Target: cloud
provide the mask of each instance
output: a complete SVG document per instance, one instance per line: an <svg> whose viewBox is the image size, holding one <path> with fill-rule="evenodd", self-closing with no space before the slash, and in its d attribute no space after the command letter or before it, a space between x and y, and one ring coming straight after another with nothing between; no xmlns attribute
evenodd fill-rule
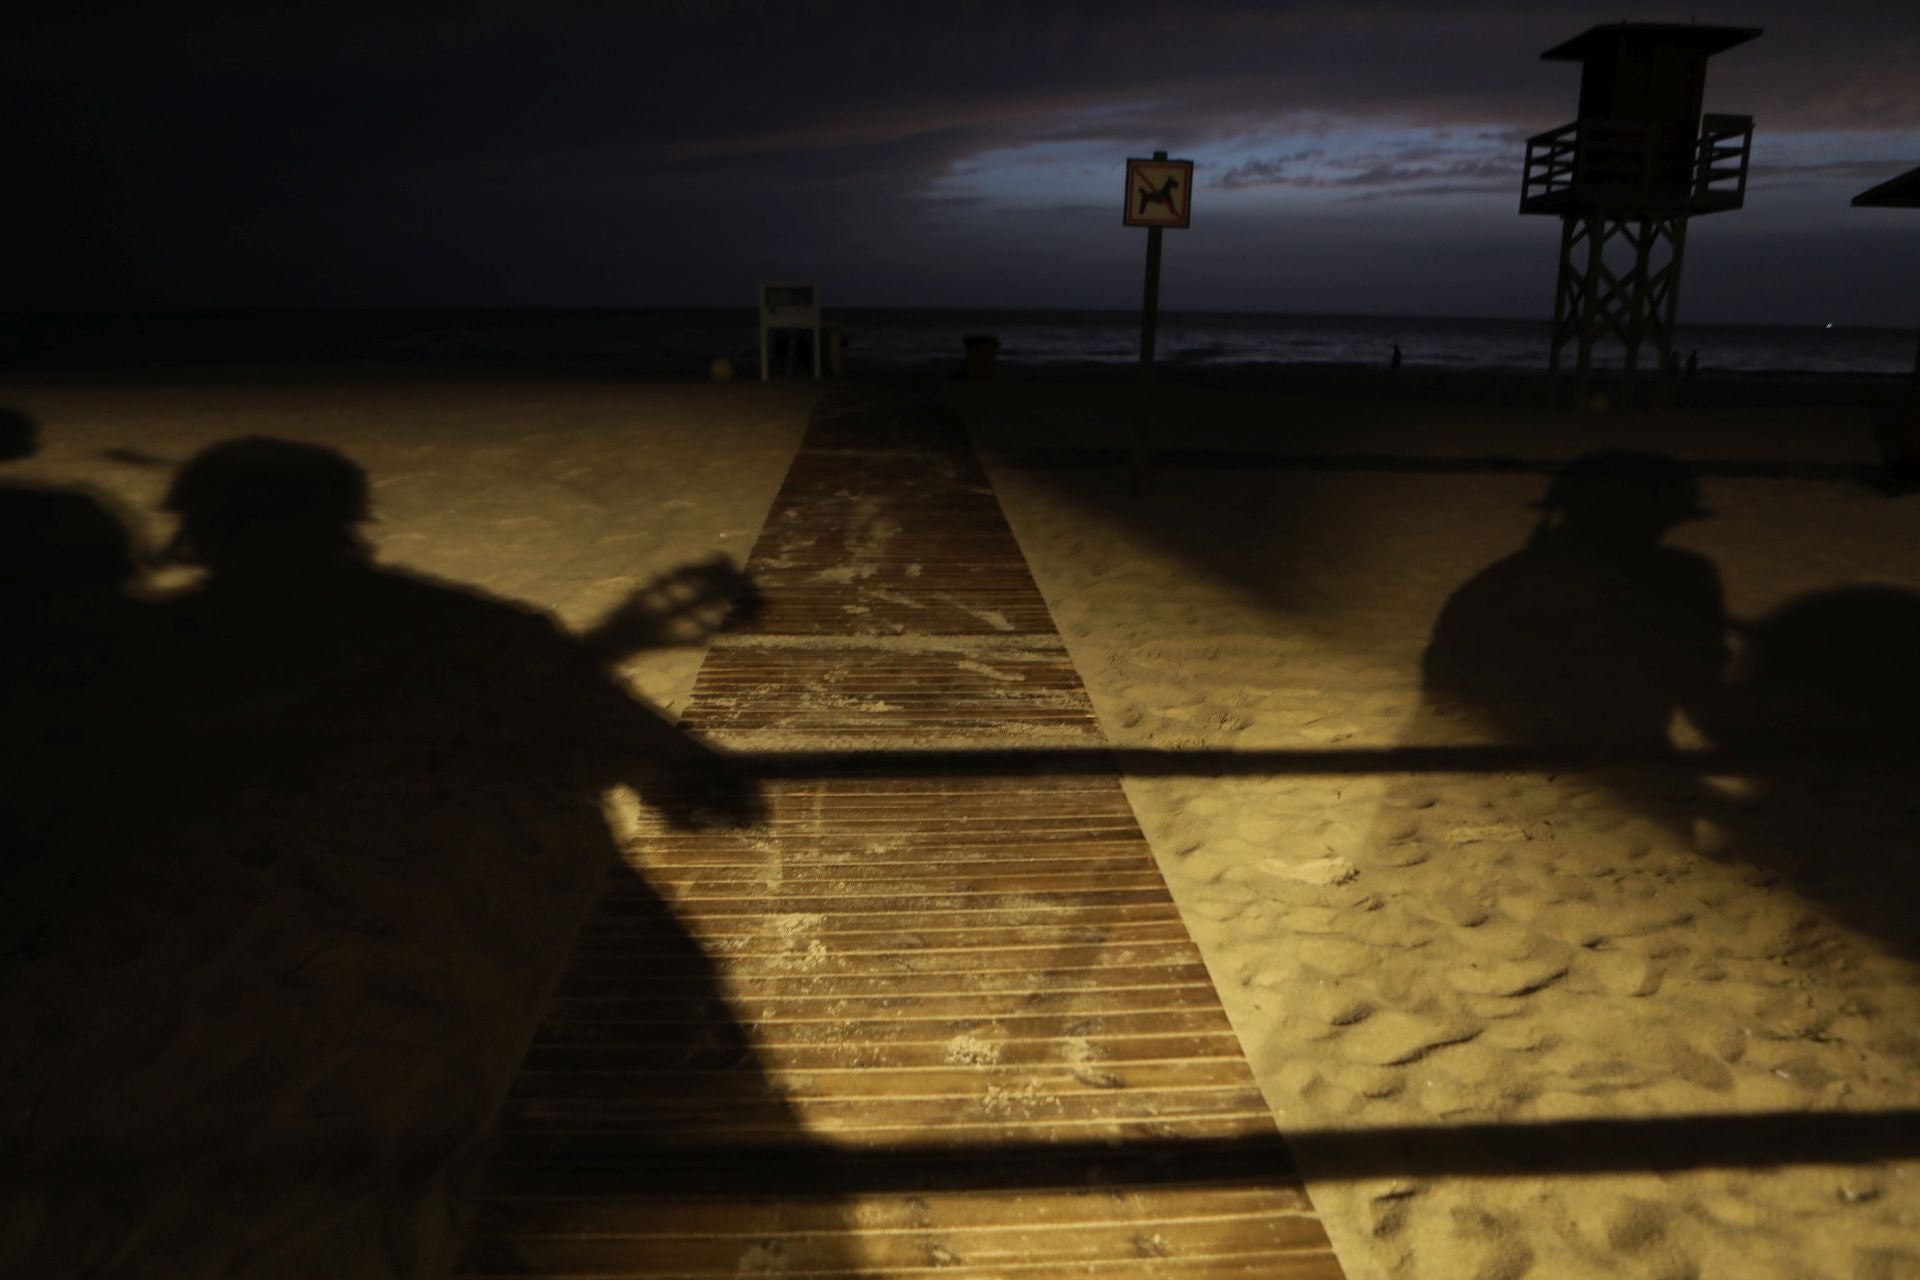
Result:
<svg viewBox="0 0 1920 1280"><path fill-rule="evenodd" d="M938 9L888 0L489 0L456 16L367 0L291 8L223 0L91 0L38 7L0 46L0 117L7 120L14 213L27 222L0 259L19 297L59 295L74 264L131 297L160 269L151 245L166 242L183 278L269 281L297 268L304 278L382 280L411 269L445 224L476 247L462 270L500 271L552 240L622 245L635 274L725 236L769 253L793 243L897 244L969 217L967 165L992 164L1002 176L1024 155L1077 147L1065 175L1102 153L1233 157L1207 179L1221 193L1296 188L1367 202L1517 188L1522 140L1572 117L1578 72L1537 56L1593 20L1586 7L1522 0L1347 0L1341 6L1262 0L1178 4L1135 0L946 0ZM1862 0L1688 0L1699 19L1765 25L1764 37L1713 61L1708 107L1755 113L1768 137L1804 131L1912 130L1919 122L1920 7ZM1329 137L1354 130L1423 132L1419 147L1340 156ZM1842 181L1848 172L1755 165L1755 183ZM1075 197L1053 186L1023 198L1040 207ZM1863 156L1875 143L1819 144ZM1811 155L1808 165L1866 163Z"/></svg>
<svg viewBox="0 0 1920 1280"><path fill-rule="evenodd" d="M1415 184L1380 190L1369 191L1347 197L1346 203L1365 203L1384 200L1465 195L1511 194L1517 198L1519 184L1516 179L1505 183L1474 182Z"/></svg>
<svg viewBox="0 0 1920 1280"><path fill-rule="evenodd" d="M1463 159L1442 164L1413 165L1385 164L1336 180L1334 186L1370 188L1348 199L1358 201L1427 196L1498 193L1518 193L1523 167L1517 159L1495 160Z"/></svg>
<svg viewBox="0 0 1920 1280"><path fill-rule="evenodd" d="M1288 155L1252 159L1230 168L1216 177L1210 185L1225 190L1236 190L1269 186L1283 186L1300 185L1305 178L1293 172L1299 165L1318 159L1325 154L1324 149L1306 149Z"/></svg>
<svg viewBox="0 0 1920 1280"><path fill-rule="evenodd" d="M1810 162L1754 162L1749 166L1749 188L1782 188L1811 186L1823 179L1844 179L1873 184L1886 180L1914 167L1917 162L1912 160L1844 159Z"/></svg>
<svg viewBox="0 0 1920 1280"><path fill-rule="evenodd" d="M1476 142L1451 147L1432 142L1413 142L1395 148L1340 154L1321 147L1245 161L1224 171L1211 185L1225 191L1275 186L1303 190L1358 191L1348 200L1366 201L1407 196L1444 195L1513 191L1518 188L1522 166L1517 156L1499 154L1501 150Z"/></svg>

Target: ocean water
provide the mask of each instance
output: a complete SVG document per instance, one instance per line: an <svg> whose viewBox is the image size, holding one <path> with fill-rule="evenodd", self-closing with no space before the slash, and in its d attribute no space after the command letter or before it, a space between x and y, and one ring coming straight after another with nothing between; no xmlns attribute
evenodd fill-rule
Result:
<svg viewBox="0 0 1920 1280"><path fill-rule="evenodd" d="M731 360L744 375L758 370L756 313L746 309L385 310L0 313L0 369L181 368L211 366L597 370L701 374L716 357ZM1156 357L1164 368L1265 365L1385 366L1396 342L1409 369L1536 373L1545 369L1549 325L1542 320L1168 312L1160 318ZM999 340L999 361L1012 368L1131 366L1139 356L1139 318L1134 312L850 309L827 313L843 329L853 370L928 371L960 368L966 335L991 334ZM1901 377L1915 366L1915 334L1906 330L1683 324L1677 334L1676 353L1698 352L1703 374ZM1601 350L1601 364L1618 364L1618 352Z"/></svg>

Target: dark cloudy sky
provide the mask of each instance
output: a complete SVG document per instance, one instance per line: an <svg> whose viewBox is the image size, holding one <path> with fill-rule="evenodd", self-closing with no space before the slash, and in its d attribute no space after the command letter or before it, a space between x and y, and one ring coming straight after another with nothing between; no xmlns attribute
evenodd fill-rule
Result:
<svg viewBox="0 0 1920 1280"><path fill-rule="evenodd" d="M1632 10L1555 0L1347 0L1343 4L911 0L807 4L765 0L556 0L457 4L31 0L38 11L0 40L0 116L8 219L0 307L305 304L745 305L759 277L817 278L829 305L1128 307L1137 304L1143 232L1118 225L1123 158L1160 147L1198 162L1192 229L1168 233L1163 305L1178 308L1545 316L1558 224L1515 213L1525 137L1573 118L1578 69L1537 54L1588 26L1624 18L1763 26L1765 36L1712 61L1706 107L1758 119L1747 209L1696 221L1689 244L1683 318L1912 324L1920 306L1920 211L1849 209L1850 195L1920 162L1920 4L1910 0L1648 0Z"/></svg>

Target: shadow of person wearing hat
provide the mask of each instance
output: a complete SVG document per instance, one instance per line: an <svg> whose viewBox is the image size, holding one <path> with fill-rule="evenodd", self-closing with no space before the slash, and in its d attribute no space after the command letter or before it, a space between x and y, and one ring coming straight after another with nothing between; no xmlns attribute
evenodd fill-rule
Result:
<svg viewBox="0 0 1920 1280"><path fill-rule="evenodd" d="M631 786L673 828L750 824L761 814L758 785L619 686L606 671L616 653L681 635L718 570L696 565L583 642L529 607L376 562L361 530L371 517L368 476L351 458L317 445L250 436L205 448L178 472L165 503L180 521L168 554L205 572L201 585L150 607L126 647L139 669L69 734L81 747L54 780L65 803L36 811L42 845L99 868L5 971L9 1033L0 1039L13 1196L0 1227L22 1275L436 1276L449 1271L490 1151L559 1140L542 1128L545 1102L508 1094L587 914L611 895L639 959L618 973L626 1000L652 1012L621 1047L652 1065L614 1109L639 1150L693 1146L719 1120L800 1140L786 1097L769 1083L702 947L615 843L602 805L608 787Z"/></svg>
<svg viewBox="0 0 1920 1280"><path fill-rule="evenodd" d="M1433 714L1465 716L1502 744L1559 747L1623 753L1666 751L1674 712L1711 705L1729 658L1724 598L1717 571L1706 557L1663 542L1679 523L1709 514L1699 503L1697 478L1687 466L1667 456L1610 449L1578 458L1558 473L1541 503L1539 523L1524 548L1484 569L1453 593L1436 621L1423 661L1423 689Z"/></svg>

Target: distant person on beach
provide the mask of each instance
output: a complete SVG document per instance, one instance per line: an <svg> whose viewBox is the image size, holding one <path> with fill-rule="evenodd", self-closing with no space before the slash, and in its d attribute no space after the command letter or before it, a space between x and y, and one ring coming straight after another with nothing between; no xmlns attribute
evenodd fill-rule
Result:
<svg viewBox="0 0 1920 1280"><path fill-rule="evenodd" d="M1390 361L1390 369L1397 370L1402 366L1403 357L1401 347L1396 341L1392 346Z"/></svg>
<svg viewBox="0 0 1920 1280"><path fill-rule="evenodd" d="M1699 351L1695 349L1690 351L1685 364L1685 375L1689 378L1697 377L1699 369Z"/></svg>
<svg viewBox="0 0 1920 1280"><path fill-rule="evenodd" d="M1524 548L1482 571L1452 594L1436 622L1423 662L1427 700L1440 716L1461 715L1505 744L1659 752L1669 748L1668 727L1675 710L1711 706L1728 660L1727 625L1719 577L1711 562L1696 553L1662 545L1664 537L1680 522L1705 515L1692 470L1670 457L1611 449L1576 459L1557 474L1540 506L1542 519Z"/></svg>

